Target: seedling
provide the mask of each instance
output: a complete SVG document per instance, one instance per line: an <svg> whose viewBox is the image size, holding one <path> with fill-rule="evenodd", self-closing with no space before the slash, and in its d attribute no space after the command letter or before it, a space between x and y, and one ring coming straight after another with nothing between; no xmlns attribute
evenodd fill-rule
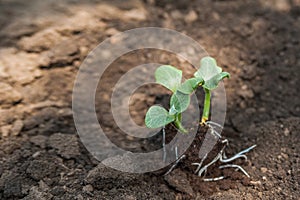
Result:
<svg viewBox="0 0 300 200"><path fill-rule="evenodd" d="M215 59L211 57L204 57L201 61L201 67L194 73L194 77L186 80L185 82L181 83L182 79L182 72L174 67L169 65L164 65L159 67L155 72L155 78L157 83L162 85L173 92L170 101L170 108L168 112L165 108L155 105L150 108L147 113L145 119L145 123L148 128L158 128L163 127L168 124L173 122L180 132L184 133L188 132L181 123L181 118L182 114L188 107L190 103L190 96L197 88L202 87L205 92L205 96L204 107L201 122L202 126L207 121L209 117L211 96L211 91L217 88L219 82L225 78L229 78L230 74L226 72L222 72L222 68L218 67Z"/></svg>
<svg viewBox="0 0 300 200"><path fill-rule="evenodd" d="M225 154L225 149L228 145L228 139L222 139L220 134L216 129L216 127L223 128L222 126L212 121L208 121L210 112L211 91L217 88L219 83L225 78L229 78L230 74L227 72L222 72L222 68L218 67L215 59L211 57L203 57L200 62L200 68L194 73L194 77L188 79L182 83L182 71L177 69L173 66L167 65L160 66L155 72L155 78L157 83L169 89L172 93L170 100L170 108L169 110L157 105L150 107L146 114L145 123L148 128L163 128L163 145L164 161L166 156L165 143L165 126L173 122L180 132L184 133L188 133L181 123L182 119L182 114L188 107L190 103L190 95L201 86L204 90L205 94L202 116L200 124L208 126L209 132L218 138L224 146L214 159L206 165L202 166L203 162L207 158L207 154L201 159L199 163L194 163L192 164L198 166L195 172L199 176L205 176L208 167L219 161L222 163L228 163L240 158L247 159L246 153L253 149L257 145L254 145L238 153L230 158L227 158ZM186 157L185 155L178 157L178 148L176 145L175 149L176 161L166 174L170 173L182 159ZM227 164L219 167L221 169L230 167L238 169L244 173L249 178L248 174L241 166L232 164ZM216 181L226 178L223 176L220 177L203 179L205 181Z"/></svg>

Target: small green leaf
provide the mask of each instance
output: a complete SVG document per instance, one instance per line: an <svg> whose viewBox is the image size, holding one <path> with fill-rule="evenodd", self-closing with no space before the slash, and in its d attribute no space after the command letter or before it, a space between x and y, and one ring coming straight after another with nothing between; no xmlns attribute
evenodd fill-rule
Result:
<svg viewBox="0 0 300 200"><path fill-rule="evenodd" d="M174 93L171 97L170 104L171 108L173 105L178 112L179 113L181 113L187 109L190 103L190 95L182 93L183 92L176 91L178 92Z"/></svg>
<svg viewBox="0 0 300 200"><path fill-rule="evenodd" d="M211 57L207 56L207 57L202 58L200 62L200 68L195 72L194 76L197 77L201 78L205 81L209 80L209 79L218 74L222 72L222 69L219 67L218 67L215 59Z"/></svg>
<svg viewBox="0 0 300 200"><path fill-rule="evenodd" d="M148 128L157 128L162 127L174 121L175 120L175 116L174 115L170 115L166 109L160 106L159 106L153 105L155 106L150 107L146 114L145 121L145 123Z"/></svg>
<svg viewBox="0 0 300 200"><path fill-rule="evenodd" d="M185 94L192 94L195 89L196 89L199 84L203 82L203 80L204 79L200 78L194 77L196 78L192 78L187 80L182 84L179 86L178 91L179 91Z"/></svg>
<svg viewBox="0 0 300 200"><path fill-rule="evenodd" d="M227 72L221 72L210 79L203 84L203 88L205 88L209 90L213 90L213 89L217 88L218 85L220 81L224 79L225 78L229 78L230 76L231 75Z"/></svg>
<svg viewBox="0 0 300 200"><path fill-rule="evenodd" d="M175 92L181 83L182 73L182 71L175 68L175 67L168 65L163 65L156 69L155 74L155 76L156 82L164 86L173 92Z"/></svg>

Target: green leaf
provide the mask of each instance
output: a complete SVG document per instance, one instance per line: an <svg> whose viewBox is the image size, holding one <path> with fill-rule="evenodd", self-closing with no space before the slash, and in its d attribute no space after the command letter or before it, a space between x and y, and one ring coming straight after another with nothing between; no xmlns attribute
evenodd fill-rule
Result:
<svg viewBox="0 0 300 200"><path fill-rule="evenodd" d="M178 92L174 93L171 97L170 104L171 108L173 105L178 112L179 113L181 113L187 109L190 103L190 95L182 93L183 92L176 91Z"/></svg>
<svg viewBox="0 0 300 200"><path fill-rule="evenodd" d="M155 74L155 76L156 82L162 85L167 88L173 92L175 92L181 83L182 73L182 71L175 68L175 67L168 65L163 65L156 69Z"/></svg>
<svg viewBox="0 0 300 200"><path fill-rule="evenodd" d="M229 78L230 76L231 75L227 72L221 72L210 79L203 84L203 88L205 88L209 90L213 90L213 89L217 88L218 85L220 81L224 79L225 78Z"/></svg>
<svg viewBox="0 0 300 200"><path fill-rule="evenodd" d="M150 107L146 114L145 121L145 123L148 128L157 128L162 127L174 121L175 120L175 116L174 115L170 115L166 109L160 106L159 106L153 105L155 106Z"/></svg>
<svg viewBox="0 0 300 200"><path fill-rule="evenodd" d="M196 78L192 78L187 80L182 84L179 86L178 91L179 91L185 94L192 94L194 90L198 87L199 84L203 82L203 80L204 79L200 78L194 77Z"/></svg>
<svg viewBox="0 0 300 200"><path fill-rule="evenodd" d="M211 57L207 56L207 57L202 58L200 62L200 68L195 72L194 76L197 77L201 78L205 81L209 80L210 79L216 75L222 72L222 69L219 67L218 67L215 59Z"/></svg>

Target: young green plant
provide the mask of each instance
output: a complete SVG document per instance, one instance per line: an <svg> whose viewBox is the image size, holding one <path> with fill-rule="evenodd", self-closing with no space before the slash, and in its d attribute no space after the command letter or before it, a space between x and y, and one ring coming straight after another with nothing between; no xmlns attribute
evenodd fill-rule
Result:
<svg viewBox="0 0 300 200"><path fill-rule="evenodd" d="M200 62L200 68L194 73L194 77L191 78L182 83L182 71L177 69L173 66L167 65L160 66L155 72L156 83L160 84L168 89L172 91L172 95L170 99L170 107L169 111L162 107L157 105L150 107L146 114L145 123L148 128L158 128L163 127L170 123L174 123L181 133L186 133L188 132L183 126L181 122L182 113L187 109L190 103L190 96L197 88L202 87L205 92L205 96L203 112L201 120L201 124L205 124L209 117L211 96L211 91L218 87L219 82L225 78L231 76L226 72L222 72L222 68L218 67L215 59L211 57L203 57Z"/></svg>

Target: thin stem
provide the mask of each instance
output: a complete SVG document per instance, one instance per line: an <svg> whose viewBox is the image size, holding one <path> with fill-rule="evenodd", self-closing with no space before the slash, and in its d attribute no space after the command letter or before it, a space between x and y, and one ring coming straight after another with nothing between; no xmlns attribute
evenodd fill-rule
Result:
<svg viewBox="0 0 300 200"><path fill-rule="evenodd" d="M175 126L179 129L180 132L184 133L188 133L188 132L183 126L181 123L181 113L179 113L176 117L175 121L174 122Z"/></svg>
<svg viewBox="0 0 300 200"><path fill-rule="evenodd" d="M209 116L210 108L211 92L210 90L204 88L205 94L204 106L201 122L201 124L206 124L204 123L208 120Z"/></svg>

